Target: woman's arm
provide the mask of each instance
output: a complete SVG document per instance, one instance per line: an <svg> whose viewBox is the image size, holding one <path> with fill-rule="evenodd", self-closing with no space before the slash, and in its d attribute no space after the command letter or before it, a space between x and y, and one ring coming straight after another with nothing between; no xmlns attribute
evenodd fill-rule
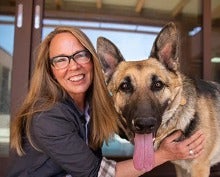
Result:
<svg viewBox="0 0 220 177"><path fill-rule="evenodd" d="M77 116L73 118L74 112L71 115L65 108L65 112L57 106L50 110L37 115L33 118L31 131L33 136L34 142L43 152L47 156L51 159L52 163L57 165L61 169L74 177L77 176L97 176L99 170L101 159L101 152L96 155L94 153L88 146L83 138L84 137L83 133L84 131L83 126ZM71 107L70 111L74 111Z"/></svg>
<svg viewBox="0 0 220 177"><path fill-rule="evenodd" d="M166 138L161 144L159 148L155 153L155 163L154 167L156 167L168 161L176 160L181 159L190 159L198 157L203 151L204 142L205 138L202 132L198 131L189 138L184 140L180 142L176 142L175 140L182 135L180 131L178 131ZM125 160L127 161L118 162L116 165L116 177L137 177L147 172L145 171L139 171L135 169L133 164L133 160ZM189 153L190 148L194 150L194 154L189 154Z"/></svg>

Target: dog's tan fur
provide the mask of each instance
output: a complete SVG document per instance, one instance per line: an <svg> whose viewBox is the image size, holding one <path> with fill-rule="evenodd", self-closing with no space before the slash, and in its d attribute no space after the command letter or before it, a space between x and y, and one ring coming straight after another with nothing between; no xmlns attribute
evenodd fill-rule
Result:
<svg viewBox="0 0 220 177"><path fill-rule="evenodd" d="M123 119L123 123L126 123L128 136L132 141L134 132L143 133L148 133L153 132L156 137L154 146L157 148L163 139L175 130L179 129L184 132L185 137L189 137L194 131L200 129L206 134L205 152L195 160L180 160L174 162L178 177L208 177L210 172L210 166L220 162L220 85L214 82L200 81L196 81L187 77L180 72L178 59L179 55L179 38L177 29L173 23L168 23L161 31L154 43L149 59L140 61L134 61L126 62L117 47L110 41L102 37L98 39L97 46L97 51L102 64L109 91L112 95L116 109ZM139 119L140 126L135 125L137 119Z"/></svg>

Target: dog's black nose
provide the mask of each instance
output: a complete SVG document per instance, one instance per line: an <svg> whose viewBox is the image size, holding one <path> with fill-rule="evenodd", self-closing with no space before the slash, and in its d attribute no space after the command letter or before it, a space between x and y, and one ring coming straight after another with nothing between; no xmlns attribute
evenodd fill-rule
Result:
<svg viewBox="0 0 220 177"><path fill-rule="evenodd" d="M134 129L135 132L138 133L144 134L145 133L150 133L154 132L154 129L155 131L157 121L156 118L152 117L138 117L140 118L136 118L133 123Z"/></svg>

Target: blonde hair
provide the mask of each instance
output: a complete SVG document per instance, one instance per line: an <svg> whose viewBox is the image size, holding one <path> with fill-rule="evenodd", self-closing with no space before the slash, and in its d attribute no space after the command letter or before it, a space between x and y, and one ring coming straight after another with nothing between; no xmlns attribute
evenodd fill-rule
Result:
<svg viewBox="0 0 220 177"><path fill-rule="evenodd" d="M105 84L103 75L100 63L94 48L91 42L88 38L80 29L72 27L58 27L53 31L43 40L38 49L38 53L34 70L32 77L30 86L29 91L21 107L17 114L13 120L11 128L11 147L16 150L19 155L25 154L23 147L23 142L22 138L25 134L29 141L34 148L38 150L32 141L30 133L31 121L35 113L44 111L52 107L56 102L61 100L65 98L67 94L61 86L54 80L49 62L48 60L49 56L49 49L50 43L54 36L59 33L68 32L74 35L85 48L90 51L92 55L93 65L94 66L93 73L93 83L90 90L91 100L91 124L90 141L89 145L94 149L102 146L103 142L108 140L113 134L118 132L118 128L119 122L117 118L117 114L114 108L112 100L109 95Z"/></svg>

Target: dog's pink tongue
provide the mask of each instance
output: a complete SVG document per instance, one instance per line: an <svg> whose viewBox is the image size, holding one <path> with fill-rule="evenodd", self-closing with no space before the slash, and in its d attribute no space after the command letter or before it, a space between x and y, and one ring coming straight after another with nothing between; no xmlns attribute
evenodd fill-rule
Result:
<svg viewBox="0 0 220 177"><path fill-rule="evenodd" d="M135 134L134 142L135 144L133 157L133 161L135 169L139 170L150 171L154 166L154 154L153 141L153 137L152 133L150 134Z"/></svg>

